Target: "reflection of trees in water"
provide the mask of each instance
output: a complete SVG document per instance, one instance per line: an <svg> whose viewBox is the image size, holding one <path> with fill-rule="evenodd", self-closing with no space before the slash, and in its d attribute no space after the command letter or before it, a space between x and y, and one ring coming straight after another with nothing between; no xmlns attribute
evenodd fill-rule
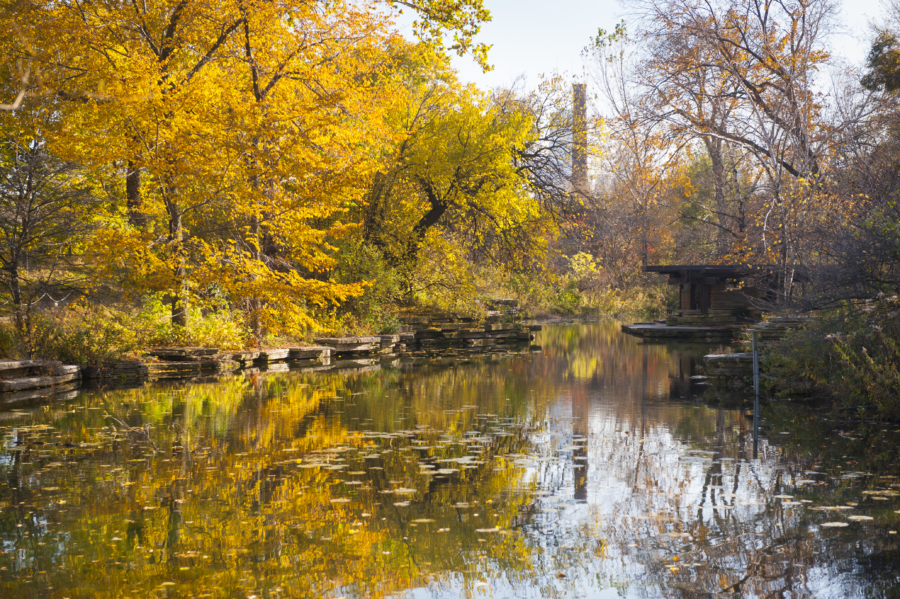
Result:
<svg viewBox="0 0 900 599"><path fill-rule="evenodd" d="M899 581L896 563L886 572L860 565L858 535L845 540L812 527L802 508L786 507L773 496L789 491L816 459L795 460L763 442L763 462L751 463L752 423L738 411L664 401L685 397L685 393L660 374L665 370L654 362L670 360L670 373L689 374L693 358L660 346L643 346L612 339L601 333L589 340L594 371L576 369L585 385L567 390L572 408L572 433L586 434L589 440L582 454L592 463L589 481L574 480L577 494L598 494L587 514L581 513L578 550L558 551L553 559L562 572L589 574L607 582L631 580L637 593L648 597L667 596L702 597L724 592L763 597L810 595L825 587L832 593L852 595L866 586L886 591ZM546 353L559 361L553 368L562 370L573 340L561 334L563 350L554 350L552 341L542 340ZM584 544L599 538L605 542L605 560L583 560ZM613 371L637 372L644 377L607 378L604 364L616 363ZM862 563L885 561L885 549L870 546ZM587 434L580 415L591 412ZM553 525L538 538L556 534ZM691 452L692 447L703 448L704 452ZM696 456L685 464L683 456Z"/></svg>
<svg viewBox="0 0 900 599"><path fill-rule="evenodd" d="M70 595L121 596L126 589L147 592L164 582L177 582L167 590L179 596L210 589L226 595L280 591L285 596L317 596L327 591L370 596L431 584L446 572L455 572L464 587L501 572L511 581L527 579L528 547L514 531L529 496L518 490L520 471L503 456L529 452L530 412L540 414L539 404L526 400L525 388L500 377L486 376L477 363L390 372L385 386L382 373L343 377L286 375L213 384L101 393L84 398L84 405L47 410L41 420L73 444L97 443L96 450L68 448L65 468L47 470L37 451L13 452L14 464L6 466L6 490L17 498L11 522L32 522L28 530L13 524L0 539L22 551L0 555L8 576L0 572L0 592L52 586ZM149 447L114 439L102 416L108 410L134 426L151 425L151 434L164 453L152 456ZM431 477L421 472L423 460L437 467L456 466L453 473ZM57 487L67 503L59 504L39 491L46 486ZM415 489L411 496L388 493L397 487ZM370 428L386 430L387 435L366 435ZM434 461L462 458L466 465ZM36 523L35 515L62 528ZM310 460L321 465L306 470Z"/></svg>
<svg viewBox="0 0 900 599"><path fill-rule="evenodd" d="M730 588L738 595L814 594L825 579L831 592L852 595L864 584L887 590L898 575L885 538L864 537L858 530L826 531L810 528L810 516L771 497L792 487L820 459L810 447L781 452L764 443L761 462L749 462L749 423L741 413L673 399L686 363L681 349L644 345L618 334L613 324L552 328L540 334L545 353L491 361L444 360L348 376L286 374L84 395L79 401L34 413L31 424L0 430L12 444L0 456L0 568L0 596L49 596L92 597L164 594L172 596L379 596L423 587L435 595L479 596L487 583L501 596L577 596L583 585L616 586L644 596L704 596ZM139 440L112 433L105 411L137 428L148 424L161 455Z"/></svg>

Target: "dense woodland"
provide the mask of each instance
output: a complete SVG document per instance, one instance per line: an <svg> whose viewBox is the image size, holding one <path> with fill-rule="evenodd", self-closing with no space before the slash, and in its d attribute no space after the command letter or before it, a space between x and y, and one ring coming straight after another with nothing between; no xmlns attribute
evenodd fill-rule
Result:
<svg viewBox="0 0 900 599"><path fill-rule="evenodd" d="M250 0L172 0L148 2L6 0L0 13L0 109L0 263L5 324L0 344L5 355L50 355L82 363L104 362L151 344L197 344L244 348L306 338L323 331L391 331L403 311L439 309L478 313L488 298L515 297L531 312L610 313L663 311L672 293L641 270L651 263L733 263L765 265L777 274L778 309L818 314L821 327L793 340L776 365L826 383L839 363L845 380L875 380L865 397L899 386L900 207L896 206L900 136L900 4L893 3L872 33L866 65L848 65L834 57L843 6L832 0L641 0L630 3L630 19L585 41L584 63L590 98L586 120L573 108L572 77L548 73L539 83L484 91L458 81L448 59L463 54L489 68L489 50L476 36L490 15L480 0L438 0L269 4ZM827 371L803 360L827 334L832 354ZM416 14L415 40L402 37L394 20L402 9ZM587 137L588 181L573 178L572 155L583 151Z"/></svg>

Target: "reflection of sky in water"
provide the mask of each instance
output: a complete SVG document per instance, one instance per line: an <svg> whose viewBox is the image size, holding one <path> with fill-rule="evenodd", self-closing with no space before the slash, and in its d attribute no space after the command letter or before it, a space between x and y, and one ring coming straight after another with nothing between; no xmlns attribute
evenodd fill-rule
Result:
<svg viewBox="0 0 900 599"><path fill-rule="evenodd" d="M871 461L850 436L818 432L823 417L774 405L765 421L759 459L752 459L752 421L741 410L715 407L700 399L690 381L705 347L644 345L618 333L615 324L550 328L539 336L543 354L395 366L358 374L322 375L279 374L196 385L88 393L63 404L6 414L0 468L0 596L137 596L288 597L292 596L533 597L700 597L727 591L746 596L856 597L888 590L898 585L898 479L892 477L897 433L878 430ZM107 411L137 428L149 423L158 454L137 434L115 433L105 418Z"/></svg>

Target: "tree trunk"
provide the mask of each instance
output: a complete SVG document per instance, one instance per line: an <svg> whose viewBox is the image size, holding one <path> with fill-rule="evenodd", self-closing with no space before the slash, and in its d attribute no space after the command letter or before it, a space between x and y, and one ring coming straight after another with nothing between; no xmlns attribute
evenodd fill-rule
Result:
<svg viewBox="0 0 900 599"><path fill-rule="evenodd" d="M126 175L126 201L130 224L136 228L143 228L146 221L145 215L141 213L142 206L141 183L141 169L137 167L133 161L129 161L127 166Z"/></svg>
<svg viewBox="0 0 900 599"><path fill-rule="evenodd" d="M183 238L182 215L176 203L171 198L166 201L166 206L169 216L169 240L175 262L174 274L175 278L175 288L171 296L171 311L173 324L184 327L188 325L188 299L186 259Z"/></svg>
<svg viewBox="0 0 900 599"><path fill-rule="evenodd" d="M255 296L249 299L250 307L252 328L257 347L258 348L265 333L261 318L261 307L262 303L258 297ZM260 262L262 256L260 247L261 245L260 222L258 216L254 215L251 220L251 255L254 261ZM254 187L258 184L254 183Z"/></svg>
<svg viewBox="0 0 900 599"><path fill-rule="evenodd" d="M719 226L717 230L716 240L717 258L722 258L730 253L730 242L727 218L725 165L722 154L722 140L705 137L703 139L711 162L714 187L714 196L716 215Z"/></svg>
<svg viewBox="0 0 900 599"><path fill-rule="evenodd" d="M8 269L9 275L9 281L8 285L11 293L12 301L15 307L14 317L17 331L21 334L25 332L25 315L22 308L22 298L17 264L13 263Z"/></svg>
<svg viewBox="0 0 900 599"><path fill-rule="evenodd" d="M647 209L646 205L642 205L640 213L640 251L642 271L646 272L649 260L649 242L647 232L648 226Z"/></svg>
<svg viewBox="0 0 900 599"><path fill-rule="evenodd" d="M412 236L407 244L406 255L407 262L414 260L417 256L419 248L429 228L436 224L447 210L448 206L438 194L430 182L422 180L419 180L425 190L430 206L429 211L421 217L413 229Z"/></svg>

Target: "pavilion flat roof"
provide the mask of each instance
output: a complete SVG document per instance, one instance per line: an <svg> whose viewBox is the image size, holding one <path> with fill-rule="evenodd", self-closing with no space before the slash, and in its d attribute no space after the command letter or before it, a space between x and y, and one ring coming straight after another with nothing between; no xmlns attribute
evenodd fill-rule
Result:
<svg viewBox="0 0 900 599"><path fill-rule="evenodd" d="M661 274L680 274L686 272L696 273L711 276L722 276L726 277L745 276L752 274L771 270L772 266L738 265L728 265L713 264L709 265L652 265L644 268L645 272L649 272Z"/></svg>

